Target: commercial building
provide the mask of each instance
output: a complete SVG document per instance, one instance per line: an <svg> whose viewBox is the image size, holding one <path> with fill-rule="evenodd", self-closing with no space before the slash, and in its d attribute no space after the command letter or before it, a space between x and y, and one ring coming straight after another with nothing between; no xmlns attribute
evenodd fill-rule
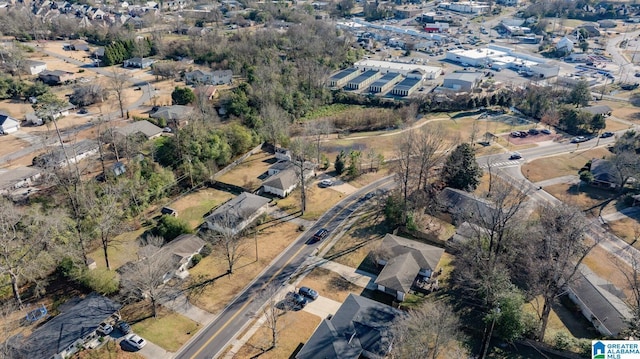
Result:
<svg viewBox="0 0 640 359"><path fill-rule="evenodd" d="M365 59L355 63L354 66L362 71L375 70L384 73L394 72L408 77L417 75L416 69L421 72L422 79L434 79L438 77L442 70L440 67L421 65L422 64L405 63L385 61Z"/></svg>
<svg viewBox="0 0 640 359"><path fill-rule="evenodd" d="M426 23L423 28L426 32L431 33L435 32L439 33L448 32L449 30L449 25L448 23L440 22L437 22L433 23Z"/></svg>
<svg viewBox="0 0 640 359"><path fill-rule="evenodd" d="M388 91L395 84L403 78L399 73L393 72L388 72L381 78L373 83L369 87L369 91L373 93L383 93Z"/></svg>
<svg viewBox="0 0 640 359"><path fill-rule="evenodd" d="M446 59L452 61L459 63L463 66L488 67L495 69L511 69L515 71L535 74L545 78L556 76L559 71L559 67L546 59L522 53L515 52L511 49L504 47L492 45L487 47L469 50L459 49L446 52Z"/></svg>
<svg viewBox="0 0 640 359"><path fill-rule="evenodd" d="M481 80L482 73L474 72L456 72L445 75L442 87L443 90L446 90L458 92L469 92L473 90Z"/></svg>
<svg viewBox="0 0 640 359"><path fill-rule="evenodd" d="M382 76L381 72L376 70L367 70L352 80L347 83L346 88L353 90L356 90L364 88Z"/></svg>
<svg viewBox="0 0 640 359"><path fill-rule="evenodd" d="M462 1L460 2L452 2L454 3L446 2L441 2L438 7L457 12L471 14L478 14L490 12L489 11L490 8L488 4L482 2L466 1Z"/></svg>

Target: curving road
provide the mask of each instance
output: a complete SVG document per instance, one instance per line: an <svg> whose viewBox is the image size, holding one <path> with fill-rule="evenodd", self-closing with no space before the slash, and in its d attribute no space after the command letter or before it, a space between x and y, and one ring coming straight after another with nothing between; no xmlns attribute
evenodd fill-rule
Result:
<svg viewBox="0 0 640 359"><path fill-rule="evenodd" d="M207 327L202 330L176 353L174 358L183 359L209 359L217 357L238 334L252 322L267 298L260 295L268 285L284 285L293 277L308 257L314 254L320 243L308 243L311 237L319 228L326 228L332 233L367 201L366 194L380 188L390 188L394 185L393 176L388 176L364 187L345 198L329 210L310 228L286 249L235 298L223 310Z"/></svg>

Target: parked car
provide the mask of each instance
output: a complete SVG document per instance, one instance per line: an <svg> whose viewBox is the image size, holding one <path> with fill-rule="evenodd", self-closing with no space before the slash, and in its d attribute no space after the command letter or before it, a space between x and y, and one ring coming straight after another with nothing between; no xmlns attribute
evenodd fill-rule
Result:
<svg viewBox="0 0 640 359"><path fill-rule="evenodd" d="M321 241L328 236L329 232L326 228L321 228L314 234L312 238L316 241Z"/></svg>
<svg viewBox="0 0 640 359"><path fill-rule="evenodd" d="M298 294L302 295L303 296L312 300L314 300L318 298L318 292L308 287L302 287L298 290Z"/></svg>
<svg viewBox="0 0 640 359"><path fill-rule="evenodd" d="M520 159L522 158L521 154L517 153L519 152L515 152L510 155L509 160L515 160Z"/></svg>
<svg viewBox="0 0 640 359"><path fill-rule="evenodd" d="M614 135L614 134L615 133L611 132L608 131L603 133L599 136L602 138L606 138L615 136Z"/></svg>
<svg viewBox="0 0 640 359"><path fill-rule="evenodd" d="M589 139L583 136L577 136L571 139L571 143L579 143L584 142L588 140Z"/></svg>
<svg viewBox="0 0 640 359"><path fill-rule="evenodd" d="M119 321L116 325L116 328L121 332L124 334L128 334L131 332L131 328L130 326L127 322L123 321Z"/></svg>
<svg viewBox="0 0 640 359"><path fill-rule="evenodd" d="M544 129L540 130L541 133L546 134L548 134L546 135L553 133L548 129Z"/></svg>
<svg viewBox="0 0 640 359"><path fill-rule="evenodd" d="M89 111L85 108L81 108L80 110L79 108L78 114L87 114L88 112Z"/></svg>
<svg viewBox="0 0 640 359"><path fill-rule="evenodd" d="M139 336L135 334L128 334L123 340L126 344L131 346L136 349L141 349L146 345L146 341L142 338Z"/></svg>
<svg viewBox="0 0 640 359"><path fill-rule="evenodd" d="M333 185L334 184L332 180L328 179L324 179L319 182L319 186L324 188L325 187L329 187Z"/></svg>
<svg viewBox="0 0 640 359"><path fill-rule="evenodd" d="M305 307L307 303L307 299L303 296L300 294L292 292L288 292L286 296L286 300L287 306L291 309L303 308Z"/></svg>
<svg viewBox="0 0 640 359"><path fill-rule="evenodd" d="M534 128L531 129L529 129L528 132L530 135L537 135L541 132L540 131Z"/></svg>
<svg viewBox="0 0 640 359"><path fill-rule="evenodd" d="M97 331L100 334L105 335L109 335L113 330L114 329L112 325L111 325L107 323L103 322L99 324Z"/></svg>
<svg viewBox="0 0 640 359"><path fill-rule="evenodd" d="M162 130L162 132L167 133L171 133L172 131L173 130L169 127L164 127Z"/></svg>
<svg viewBox="0 0 640 359"><path fill-rule="evenodd" d="M510 136L513 137L521 137L521 135L519 131L514 131L512 132L511 132Z"/></svg>

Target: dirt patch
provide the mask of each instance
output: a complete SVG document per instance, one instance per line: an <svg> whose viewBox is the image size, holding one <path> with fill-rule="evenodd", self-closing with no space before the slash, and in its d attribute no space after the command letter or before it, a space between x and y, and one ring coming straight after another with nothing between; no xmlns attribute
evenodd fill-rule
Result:
<svg viewBox="0 0 640 359"><path fill-rule="evenodd" d="M259 273L301 233L297 231L298 226L287 222L263 230L257 235L258 255L257 262L255 255L255 244L253 236L248 237L243 248L245 254L236 264L233 275L224 275L228 269L227 264L223 257L221 252L214 248L213 254L205 258L196 266L189 270L191 274L188 285L191 289L188 294L193 303L199 307L212 313L217 313ZM219 279L213 279L222 275Z"/></svg>
<svg viewBox="0 0 640 359"><path fill-rule="evenodd" d="M305 278L300 283L298 287L306 286L315 289L322 296L342 303L350 293L359 293L362 289L334 272L324 268L317 267L307 274Z"/></svg>
<svg viewBox="0 0 640 359"><path fill-rule="evenodd" d="M279 339L276 348L266 351L270 347L271 333L268 328L261 327L250 339L233 357L236 358L250 358L271 359L290 358L294 352L306 342L311 336L322 319L304 311L297 311L295 312L286 312L278 319Z"/></svg>

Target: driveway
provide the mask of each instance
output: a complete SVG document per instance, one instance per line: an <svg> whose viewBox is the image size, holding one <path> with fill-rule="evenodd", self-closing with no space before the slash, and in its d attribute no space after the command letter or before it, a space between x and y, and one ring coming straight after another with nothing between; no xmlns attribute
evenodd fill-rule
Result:
<svg viewBox="0 0 640 359"><path fill-rule="evenodd" d="M148 359L170 359L173 357L173 353L167 351L155 344L147 340L147 343L138 353Z"/></svg>
<svg viewBox="0 0 640 359"><path fill-rule="evenodd" d="M315 300L310 302L305 306L303 310L307 312L317 316L323 319L327 318L330 315L334 315L340 307L342 303L325 297L320 296Z"/></svg>

